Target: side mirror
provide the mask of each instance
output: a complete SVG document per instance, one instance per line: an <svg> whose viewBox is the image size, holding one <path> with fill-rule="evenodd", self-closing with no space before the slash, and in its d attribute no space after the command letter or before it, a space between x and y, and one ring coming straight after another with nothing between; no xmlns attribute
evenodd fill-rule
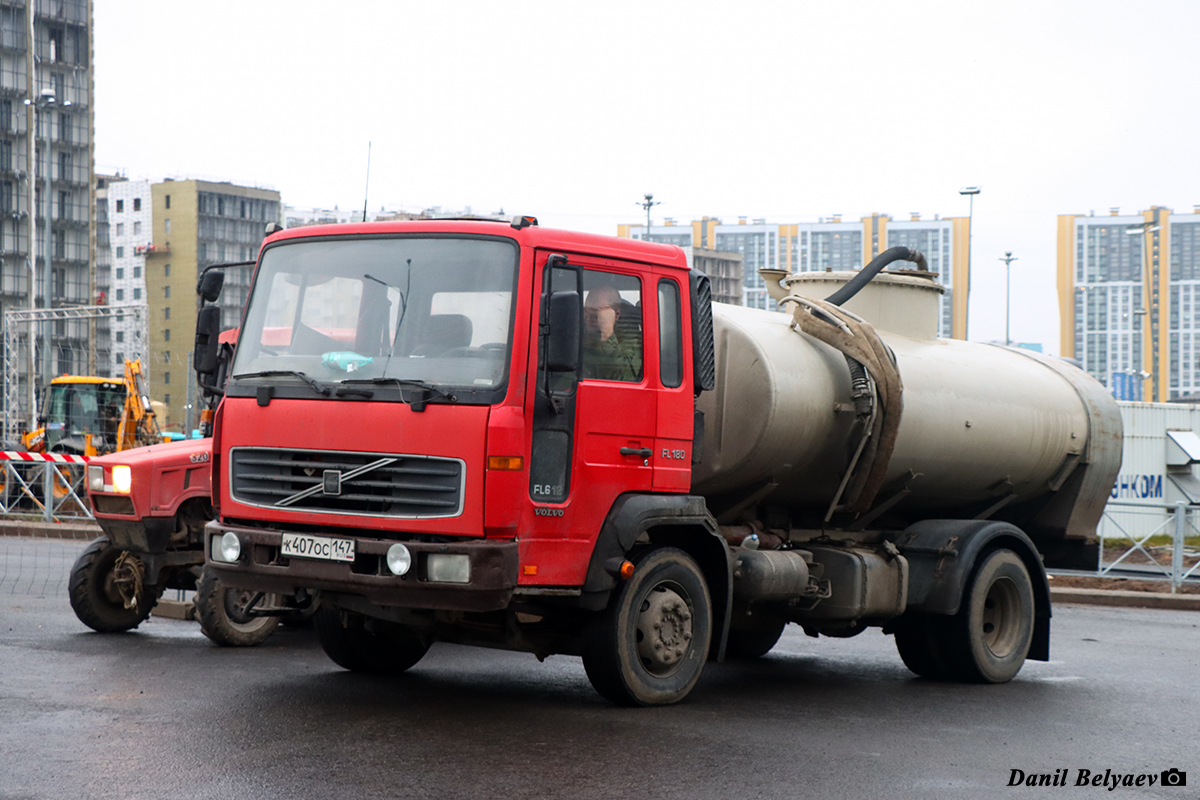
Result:
<svg viewBox="0 0 1200 800"><path fill-rule="evenodd" d="M579 292L568 292L554 292L550 298L548 313L549 332L546 353L546 369L552 372L570 372L578 370L580 357L581 325L582 312Z"/></svg>
<svg viewBox="0 0 1200 800"><path fill-rule="evenodd" d="M223 286L225 275L223 271L214 269L203 273L197 285L197 294L201 296L205 301L211 303L215 302L221 293Z"/></svg>
<svg viewBox="0 0 1200 800"><path fill-rule="evenodd" d="M215 372L218 363L219 341L221 317L221 310L219 306L211 305L204 308L198 313L194 352L194 369L199 374L210 374Z"/></svg>

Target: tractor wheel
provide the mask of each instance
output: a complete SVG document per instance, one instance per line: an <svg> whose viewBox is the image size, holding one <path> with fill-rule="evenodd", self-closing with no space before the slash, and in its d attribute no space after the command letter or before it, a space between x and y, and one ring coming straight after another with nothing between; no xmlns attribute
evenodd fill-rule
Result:
<svg viewBox="0 0 1200 800"><path fill-rule="evenodd" d="M351 671L378 674L399 674L412 667L422 659L430 647L431 642L412 627L323 606L314 615L313 620L320 644L328 656L340 666Z"/></svg>
<svg viewBox="0 0 1200 800"><path fill-rule="evenodd" d="M620 586L605 611L600 614L583 636L582 653L586 674L596 690L612 702L623 705L664 705L680 701L692 690L701 675L709 649L712 630L712 607L708 586L694 559L677 548L660 548L645 552L636 558L634 574Z"/></svg>
<svg viewBox="0 0 1200 800"><path fill-rule="evenodd" d="M100 537L89 544L77 559L70 572L68 584L70 603L80 621L97 632L107 633L125 631L136 627L148 617L158 598L158 588L144 584L144 566L136 554L113 547L107 537Z"/></svg>
<svg viewBox="0 0 1200 800"><path fill-rule="evenodd" d="M194 606L203 633L216 644L223 646L238 647L255 646L266 640L279 625L279 616L252 616L246 613L246 609L255 592L232 589L221 583L214 572L205 568L197 584ZM272 596L268 594L263 600L273 604Z"/></svg>

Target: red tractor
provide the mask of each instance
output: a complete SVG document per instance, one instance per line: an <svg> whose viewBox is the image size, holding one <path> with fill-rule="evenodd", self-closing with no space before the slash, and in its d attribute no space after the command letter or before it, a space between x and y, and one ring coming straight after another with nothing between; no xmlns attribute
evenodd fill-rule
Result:
<svg viewBox="0 0 1200 800"><path fill-rule="evenodd" d="M227 589L204 564L203 528L214 516L211 500L211 438L200 438L136 448L90 459L87 474L87 489L95 517L105 534L87 547L73 566L69 582L70 601L79 619L97 632L115 632L133 629L146 619L165 589L195 590L194 611L204 633L216 643L228 646L252 646L265 640L279 624L279 614L262 614L273 602L261 593ZM221 291L222 268L246 265L220 265L207 269L197 290L206 301L213 303ZM203 383L207 410L202 414L201 431L211 435L211 409L221 392ZM220 364L227 364L236 342L236 331L227 331L220 336ZM223 369L217 381L224 383Z"/></svg>

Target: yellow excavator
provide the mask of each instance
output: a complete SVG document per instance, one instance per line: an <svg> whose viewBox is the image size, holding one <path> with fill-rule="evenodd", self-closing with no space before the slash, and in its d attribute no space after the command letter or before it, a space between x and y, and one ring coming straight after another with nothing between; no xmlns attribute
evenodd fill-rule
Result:
<svg viewBox="0 0 1200 800"><path fill-rule="evenodd" d="M64 375L53 379L43 402L43 416L37 421L42 426L23 435L24 448L31 452L65 453L88 456L103 455L163 441L155 416L143 388L141 360L127 361L123 380L89 376Z"/></svg>
<svg viewBox="0 0 1200 800"><path fill-rule="evenodd" d="M140 360L125 361L124 379L89 376L64 375L53 379L44 396L37 428L22 435L19 447L29 452L95 456L163 442L154 411L144 390L142 365ZM83 469L62 464L57 468L68 480L54 476L54 496L57 503L70 493L69 483L74 484ZM0 493L7 489L7 474L0 471ZM27 500L37 505L40 501L26 490Z"/></svg>

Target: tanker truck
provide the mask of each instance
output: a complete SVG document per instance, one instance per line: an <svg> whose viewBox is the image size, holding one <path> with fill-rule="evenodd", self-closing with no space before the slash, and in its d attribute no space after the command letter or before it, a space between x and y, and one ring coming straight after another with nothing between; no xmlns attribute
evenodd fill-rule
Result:
<svg viewBox="0 0 1200 800"><path fill-rule="evenodd" d="M712 304L709 283L674 246L541 228L531 216L511 220L442 220L267 229L230 373L214 422L212 481L217 517L205 527L207 566L228 586L280 599L257 610L275 614L321 599L315 625L322 648L336 664L353 671L396 674L417 664L434 641L579 657L597 692L619 705L669 705L689 695L709 659L761 657L793 622L811 636L848 637L874 626L893 636L904 665L928 679L992 684L1012 680L1027 659L1048 660L1051 610L1045 565L1081 563L1119 466L1122 428L1115 403L1101 385L1067 362L1025 351L936 338L939 284L919 253L893 247L858 272L767 276L783 313ZM199 320L197 367L215 364L216 320Z"/></svg>

